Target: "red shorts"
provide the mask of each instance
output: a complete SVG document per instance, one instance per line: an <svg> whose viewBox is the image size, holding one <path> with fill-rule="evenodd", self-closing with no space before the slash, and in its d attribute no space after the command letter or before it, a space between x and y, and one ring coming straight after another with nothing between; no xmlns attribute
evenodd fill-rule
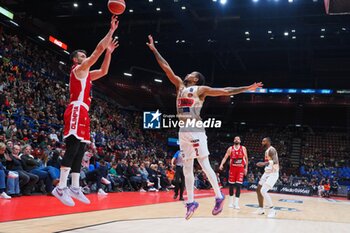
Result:
<svg viewBox="0 0 350 233"><path fill-rule="evenodd" d="M231 166L229 172L229 183L238 183L242 184L244 179L244 167L239 167Z"/></svg>
<svg viewBox="0 0 350 233"><path fill-rule="evenodd" d="M78 104L69 104L65 111L64 116L64 138L66 138L70 136L70 135L74 135L75 137L81 141L86 143L90 143L90 119L88 114L88 110L83 106Z"/></svg>

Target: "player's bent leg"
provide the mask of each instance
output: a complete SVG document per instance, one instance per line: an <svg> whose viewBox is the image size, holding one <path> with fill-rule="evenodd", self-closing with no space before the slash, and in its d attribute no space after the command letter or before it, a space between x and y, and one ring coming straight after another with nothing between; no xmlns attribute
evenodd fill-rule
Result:
<svg viewBox="0 0 350 233"><path fill-rule="evenodd" d="M66 140L66 152L61 164L62 165L60 169L60 180L58 186L56 186L52 192L53 197L54 196L64 204L68 206L74 206L75 204L73 200L70 196L69 189L68 191L67 184L67 180L73 164L73 162L79 150L80 144L80 140L79 140L74 136L69 136Z"/></svg>
<svg viewBox="0 0 350 233"><path fill-rule="evenodd" d="M216 175L209 162L209 158L207 157L203 157L205 158L199 158L197 159L203 170L207 176L209 181L210 182L212 187L214 190L216 196L215 200L215 204L214 208L212 212L213 215L217 215L222 212L224 203L225 196L223 194L220 189Z"/></svg>
<svg viewBox="0 0 350 233"><path fill-rule="evenodd" d="M72 169L72 174L71 172L72 180L72 184L70 188L69 187L69 192L70 196L85 204L90 204L90 200L86 197L82 191L82 189L80 186L80 176L81 164L84 153L85 145L86 144L81 142L79 148L75 161L73 162Z"/></svg>
<svg viewBox="0 0 350 233"><path fill-rule="evenodd" d="M261 189L261 193L266 201L266 206L269 211L268 216L268 217L273 218L271 217L275 217L276 213L275 208L274 210L272 200L269 194L268 193L268 192L272 187L269 185L265 183L262 187Z"/></svg>
<svg viewBox="0 0 350 233"><path fill-rule="evenodd" d="M258 199L259 207L257 211L257 214L262 215L264 214L264 210L263 206L264 198L262 194L261 193L262 185L259 184L256 191Z"/></svg>

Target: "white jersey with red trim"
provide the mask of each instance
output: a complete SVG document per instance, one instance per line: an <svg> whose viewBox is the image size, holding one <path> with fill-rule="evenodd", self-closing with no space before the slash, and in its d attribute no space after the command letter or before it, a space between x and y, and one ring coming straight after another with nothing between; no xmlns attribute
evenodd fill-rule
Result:
<svg viewBox="0 0 350 233"><path fill-rule="evenodd" d="M192 119L201 120L200 113L203 103L203 102L199 97L197 91L198 93L199 86L192 86L188 87L184 87L179 90L177 98L177 110L178 116L180 120Z"/></svg>

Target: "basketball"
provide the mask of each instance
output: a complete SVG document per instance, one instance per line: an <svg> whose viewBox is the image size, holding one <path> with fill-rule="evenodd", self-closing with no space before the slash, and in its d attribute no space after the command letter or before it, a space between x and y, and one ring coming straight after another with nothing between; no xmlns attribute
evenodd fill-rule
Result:
<svg viewBox="0 0 350 233"><path fill-rule="evenodd" d="M116 15L120 15L125 11L126 7L125 1L123 0L109 0L108 3L108 8L111 13Z"/></svg>

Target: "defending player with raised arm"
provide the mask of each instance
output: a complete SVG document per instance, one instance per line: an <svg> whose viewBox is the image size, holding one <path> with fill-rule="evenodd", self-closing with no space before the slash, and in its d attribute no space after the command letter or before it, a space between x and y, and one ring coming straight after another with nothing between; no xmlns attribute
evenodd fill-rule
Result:
<svg viewBox="0 0 350 233"><path fill-rule="evenodd" d="M240 209L239 204L239 200L241 191L241 187L243 183L244 177L248 171L248 156L246 147L242 146L240 137L236 136L234 139L234 145L228 148L224 157L221 162L219 169L222 170L224 169L224 165L229 158L229 180L228 178L229 184L229 208ZM236 188L235 199L235 203L233 199L234 192L234 187Z"/></svg>
<svg viewBox="0 0 350 233"><path fill-rule="evenodd" d="M112 16L110 28L107 34L98 44L92 54L88 58L85 50L76 50L71 54L71 58L73 65L71 69L69 89L70 95L70 100L64 114L64 137L66 145L66 151L63 159L61 163L60 174L60 180L58 185L51 193L64 204L68 206L74 206L75 204L72 198L76 199L86 204L90 203L89 199L84 195L80 187L80 171L86 143L90 143L90 119L88 113L92 99L91 92L92 81L96 80L107 74L111 59L111 55L118 46L118 42L113 38L113 34L118 27L119 22L116 16ZM89 70L106 50L105 57L100 69L91 71ZM68 189L67 185L67 179L71 171L72 184ZM97 191L100 194L106 195L102 189Z"/></svg>
<svg viewBox="0 0 350 233"><path fill-rule="evenodd" d="M234 87L214 88L208 86L204 86L204 81L205 83L204 76L200 73L195 71L187 75L183 80L178 76L174 72L167 61L160 54L154 44L153 36L149 35L148 37L149 41L147 44L150 49L154 54L157 61L160 66L166 74L168 78L175 86L178 92L181 88L196 85L200 85L198 92L198 94L203 101L206 96L213 96L211 97L222 96L229 96L239 94L248 91L254 91L258 88L260 88L264 85L261 82L255 83L249 86L238 87Z"/></svg>
<svg viewBox="0 0 350 233"><path fill-rule="evenodd" d="M205 81L205 77L200 72L193 72L187 75L183 80L175 74L166 60L161 55L155 47L151 34L147 45L153 53L158 63L165 73L171 82L175 85L177 94L177 115L180 120L185 121L201 121L200 113L206 96L228 96L238 94L247 91L254 91L258 88L262 87L263 83L255 83L249 86L241 87L212 88L204 85ZM209 152L207 142L207 138L204 127L190 126L180 127L179 134L180 149L184 152L184 163L183 168L185 179L185 184L188 198L186 207L187 207L186 219L190 219L193 214L199 205L194 199L194 178L193 169L194 159L197 159L200 165L207 176L215 193L215 205L212 211L212 215L217 215L222 212L225 198L220 189L216 175L209 162Z"/></svg>

